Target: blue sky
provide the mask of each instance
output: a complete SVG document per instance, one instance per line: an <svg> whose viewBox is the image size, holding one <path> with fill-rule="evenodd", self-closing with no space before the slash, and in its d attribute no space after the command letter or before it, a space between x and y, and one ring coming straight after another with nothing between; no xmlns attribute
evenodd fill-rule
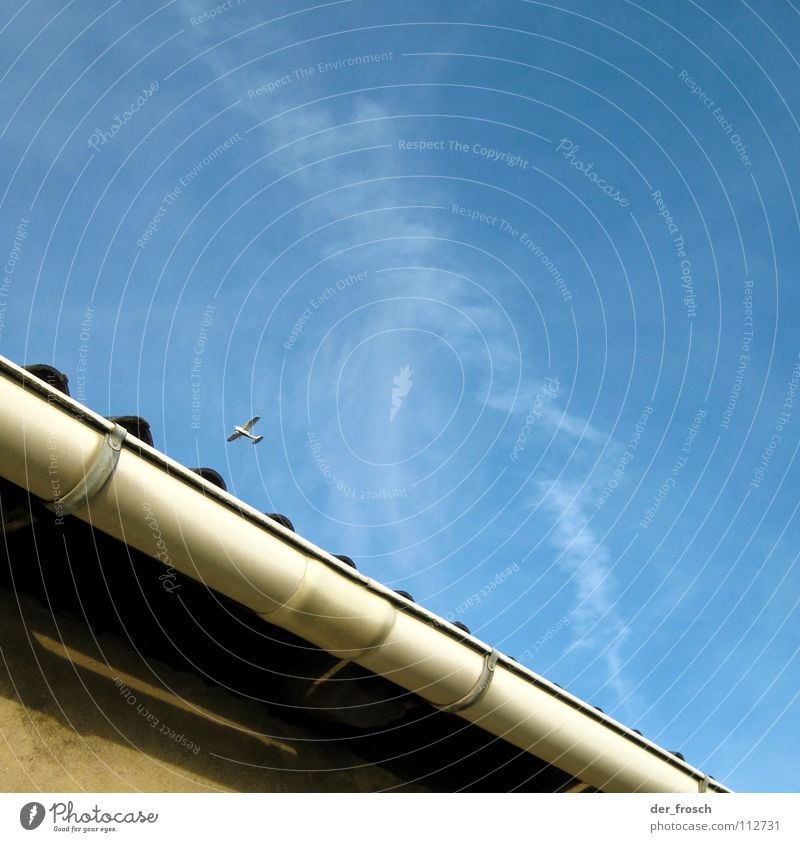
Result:
<svg viewBox="0 0 800 842"><path fill-rule="evenodd" d="M302 534L331 551L353 555L362 570L443 614L739 790L798 790L800 571L797 561L800 344L798 337L800 12L792 2L452 2L214 3L198 0L48 4L31 0L2 11L0 231L0 353L18 362L51 362L69 375L73 394L103 414L141 413L152 422L157 446L185 464L219 468L233 492L262 510L286 512ZM231 426L259 413L262 445L224 442Z"/></svg>

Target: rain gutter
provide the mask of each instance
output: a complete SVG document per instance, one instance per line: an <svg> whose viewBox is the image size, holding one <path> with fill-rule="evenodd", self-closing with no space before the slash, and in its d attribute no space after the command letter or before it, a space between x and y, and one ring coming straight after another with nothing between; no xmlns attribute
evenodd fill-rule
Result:
<svg viewBox="0 0 800 842"><path fill-rule="evenodd" d="M243 604L270 623L285 628L342 660L350 660L559 768L592 787L607 792L728 792L727 788L684 761L436 615L355 570L148 445L128 435L121 428L0 356L0 474L47 503L57 519L71 515Z"/></svg>

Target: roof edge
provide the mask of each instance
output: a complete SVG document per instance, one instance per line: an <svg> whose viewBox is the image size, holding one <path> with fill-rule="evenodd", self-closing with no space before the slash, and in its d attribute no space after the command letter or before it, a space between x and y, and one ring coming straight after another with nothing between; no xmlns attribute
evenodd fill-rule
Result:
<svg viewBox="0 0 800 842"><path fill-rule="evenodd" d="M169 562L177 569L249 607L264 618L343 658L354 660L408 690L556 766L596 788L607 791L722 792L731 791L690 764L428 610L349 567L330 554L131 435L119 444L119 456L96 492L73 515L163 562L151 525L155 522L164 545L170 548ZM45 501L59 517L59 504L70 491L79 487L92 466L111 444L115 425L0 355L0 448L11 456L0 466L0 473ZM55 453L59 483L56 489L51 470Z"/></svg>

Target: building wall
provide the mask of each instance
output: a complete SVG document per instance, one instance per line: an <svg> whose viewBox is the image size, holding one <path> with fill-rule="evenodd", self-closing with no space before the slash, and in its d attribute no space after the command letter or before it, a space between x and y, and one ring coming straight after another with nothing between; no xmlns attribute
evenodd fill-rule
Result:
<svg viewBox="0 0 800 842"><path fill-rule="evenodd" d="M88 627L72 616L53 616L34 601L0 589L0 790L8 792L37 791L248 791L271 792L314 791L425 791L419 784L408 784L385 767L365 761L310 722L275 716L265 705L232 696L220 687L208 685L197 675L176 672L158 664L158 680L151 661L145 660L121 639L105 635L95 639Z"/></svg>

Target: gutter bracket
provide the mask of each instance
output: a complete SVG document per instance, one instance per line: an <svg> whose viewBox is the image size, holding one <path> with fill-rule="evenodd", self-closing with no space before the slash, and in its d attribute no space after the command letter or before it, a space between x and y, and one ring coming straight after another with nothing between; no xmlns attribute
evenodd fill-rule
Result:
<svg viewBox="0 0 800 842"><path fill-rule="evenodd" d="M118 462L121 450L127 431L116 423L113 429L106 434L100 450L78 484L63 496L54 501L45 503L46 508L55 513L59 517L73 513L88 503L90 499L103 488L112 475Z"/></svg>
<svg viewBox="0 0 800 842"><path fill-rule="evenodd" d="M490 687L494 674L495 666L499 656L499 651L493 648L484 657L482 670L477 682L469 692L459 700L452 704L441 706L436 706L440 711L448 713L456 713L462 711L478 702Z"/></svg>

